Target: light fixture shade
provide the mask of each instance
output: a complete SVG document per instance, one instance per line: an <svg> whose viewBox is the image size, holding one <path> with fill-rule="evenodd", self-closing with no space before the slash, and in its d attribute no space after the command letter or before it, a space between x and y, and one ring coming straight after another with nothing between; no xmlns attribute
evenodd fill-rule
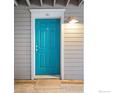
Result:
<svg viewBox="0 0 124 93"><path fill-rule="evenodd" d="M77 18L73 16L69 16L71 17L68 17L68 23L76 23L80 21L78 20L77 19Z"/></svg>

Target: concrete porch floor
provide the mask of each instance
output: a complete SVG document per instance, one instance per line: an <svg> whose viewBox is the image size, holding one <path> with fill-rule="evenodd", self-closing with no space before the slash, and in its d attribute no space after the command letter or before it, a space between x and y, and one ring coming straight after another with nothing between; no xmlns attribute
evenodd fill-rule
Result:
<svg viewBox="0 0 124 93"><path fill-rule="evenodd" d="M83 93L83 83L78 83L75 81L76 82L69 81L69 82L58 80L34 80L34 81L20 82L22 81L18 82L15 81L14 91L16 91L13 93Z"/></svg>

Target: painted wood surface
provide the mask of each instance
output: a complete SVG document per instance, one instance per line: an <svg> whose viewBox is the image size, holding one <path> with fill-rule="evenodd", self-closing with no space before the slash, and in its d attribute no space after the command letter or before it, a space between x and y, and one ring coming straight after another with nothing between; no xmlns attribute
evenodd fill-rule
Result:
<svg viewBox="0 0 124 93"><path fill-rule="evenodd" d="M15 79L31 79L31 72L30 74L31 68L31 22L30 18L31 16L29 10L29 8L21 7L15 7L14 14L14 19L15 17L14 24L14 36L15 40L14 41L15 45L14 43L15 50L14 52L15 58L14 56L15 64L15 70L14 68L15 75ZM83 28L81 25L80 28L74 28L75 30L72 29L68 27L65 28L64 39L64 44L65 50L64 48L65 56L65 60L64 58L65 63L64 68L65 75L64 79L83 79L83 72L82 70L83 68ZM69 6L71 7L67 7L65 13L65 23L66 21L68 16L70 16L74 15L79 19L80 23L83 23L83 7L73 7ZM73 71L78 71L80 72L78 73L82 73L82 74L76 74L74 73L73 75ZM70 63L71 61L71 65ZM75 63L76 61L76 65ZM73 58L74 57L76 58Z"/></svg>
<svg viewBox="0 0 124 93"><path fill-rule="evenodd" d="M61 34L60 25L60 19L35 19L35 50L36 48L35 53L35 74L38 75L60 75L60 32Z"/></svg>

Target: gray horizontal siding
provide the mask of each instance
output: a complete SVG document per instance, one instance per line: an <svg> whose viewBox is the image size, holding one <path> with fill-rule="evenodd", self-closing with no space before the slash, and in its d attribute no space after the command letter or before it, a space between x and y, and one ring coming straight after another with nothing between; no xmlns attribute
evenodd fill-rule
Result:
<svg viewBox="0 0 124 93"><path fill-rule="evenodd" d="M67 38L83 38L83 34L78 34L74 33L76 34L65 34L64 37Z"/></svg>
<svg viewBox="0 0 124 93"><path fill-rule="evenodd" d="M72 63L79 62L77 63L82 63L82 60L80 59L65 59L64 61L68 63L70 62L70 63L74 62Z"/></svg>
<svg viewBox="0 0 124 93"><path fill-rule="evenodd" d="M65 60L65 65L63 66L68 66L73 67L77 66L75 67L83 66L82 62L66 62ZM71 72L67 74L73 74L74 74L72 70L72 73ZM67 72L66 69L64 74L68 73ZM70 78L71 78L71 77L70 76Z"/></svg>
<svg viewBox="0 0 124 93"><path fill-rule="evenodd" d="M19 42L22 43L26 43L30 42L30 39L20 38L22 39L18 38L17 40L17 38L14 40L16 44L17 43ZM16 48L15 47L15 49L16 49Z"/></svg>
<svg viewBox="0 0 124 93"><path fill-rule="evenodd" d="M69 45L71 46L76 45L74 46L79 45L83 45L83 42L64 42L64 45L68 46Z"/></svg>
<svg viewBox="0 0 124 93"><path fill-rule="evenodd" d="M25 9L21 10L17 10L15 7L14 20L14 30L15 28L14 35L14 39L15 45L14 43L15 57L14 56L15 64L15 71L14 76L15 74L15 79L30 79L31 77L30 69L31 67L30 68L31 64L31 55L30 57L31 51L30 52L31 48L31 42L30 38L31 38L30 26L31 28L30 23L30 13L27 9L23 10Z"/></svg>
<svg viewBox="0 0 124 93"><path fill-rule="evenodd" d="M76 75L72 74L64 74L65 79L66 79L69 80L67 79L72 80L82 80L81 76L82 78L83 76L83 71L82 69L82 74L74 74Z"/></svg>
<svg viewBox="0 0 124 93"><path fill-rule="evenodd" d="M72 70L77 71L82 71L83 70L82 66L70 66L72 67L68 66L66 66L63 68L67 71L74 71Z"/></svg>
<svg viewBox="0 0 124 93"><path fill-rule="evenodd" d="M64 26L64 33L65 31L64 36L64 78L67 79L77 79L82 80L83 78L83 36L84 38L83 33L83 25L77 25L77 27L75 23L75 26L71 27L71 28L67 25Z"/></svg>
<svg viewBox="0 0 124 93"><path fill-rule="evenodd" d="M15 50L14 53L15 57L14 58L15 64L14 68L15 75L14 73L15 79L31 79L31 55L30 57L31 53L31 26L30 19L31 21L30 15L29 8L23 7L15 7L14 14L14 50ZM83 56L82 58L83 51L80 50L82 50L83 42L82 43L83 36L83 32L81 29L83 28L77 28L71 29L67 27L65 28L65 32L64 39L65 37L64 46L65 46L64 53L65 57L64 61L65 61L64 69L65 75L64 79L83 79L83 77L76 73L79 72L81 75L81 71L83 68L83 63L82 65ZM78 8L68 7L66 8L65 17L65 23L68 16L75 16L79 19L82 24L83 22L83 6L82 8ZM36 7L34 7L32 8L36 8ZM74 31L77 30L76 32Z"/></svg>

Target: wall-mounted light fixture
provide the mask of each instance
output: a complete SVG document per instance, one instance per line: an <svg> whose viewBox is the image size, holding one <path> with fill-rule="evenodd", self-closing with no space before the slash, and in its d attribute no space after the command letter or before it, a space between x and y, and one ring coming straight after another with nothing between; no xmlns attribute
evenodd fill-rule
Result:
<svg viewBox="0 0 124 93"><path fill-rule="evenodd" d="M78 23L79 21L75 16L72 16L68 17L68 23L75 24L73 23Z"/></svg>

